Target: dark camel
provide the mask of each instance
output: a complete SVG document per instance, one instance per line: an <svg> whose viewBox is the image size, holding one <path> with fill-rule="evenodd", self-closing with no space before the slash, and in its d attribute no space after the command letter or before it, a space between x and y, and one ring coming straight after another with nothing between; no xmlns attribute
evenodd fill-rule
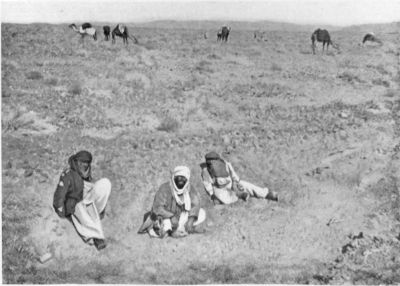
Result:
<svg viewBox="0 0 400 286"><path fill-rule="evenodd" d="M231 30L231 28L227 26L223 26L220 31L221 33L220 40L223 41L227 42L229 34Z"/></svg>
<svg viewBox="0 0 400 286"><path fill-rule="evenodd" d="M111 29L110 26L103 26L103 30L105 38L105 41L108 41L110 36Z"/></svg>
<svg viewBox="0 0 400 286"><path fill-rule="evenodd" d="M112 42L114 45L115 41L115 36L122 37L123 39L123 43L127 45L128 43L128 38L129 38L136 44L138 44L138 40L133 36L130 36L128 30L126 26L121 24L119 24L113 29L112 34Z"/></svg>
<svg viewBox="0 0 400 286"><path fill-rule="evenodd" d="M322 42L323 44L323 52L325 48L325 45L327 45L327 51L330 45L336 49L340 48L338 46L332 42L328 31L323 29L318 29L314 31L311 37L313 54L315 54L316 41L318 42Z"/></svg>

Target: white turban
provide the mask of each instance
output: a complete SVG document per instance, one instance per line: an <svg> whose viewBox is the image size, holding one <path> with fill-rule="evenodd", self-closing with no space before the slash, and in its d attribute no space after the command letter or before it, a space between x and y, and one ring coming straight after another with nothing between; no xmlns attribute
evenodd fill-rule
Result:
<svg viewBox="0 0 400 286"><path fill-rule="evenodd" d="M190 169L188 167L184 166L176 166L172 173L173 177L173 178L178 176L182 176L186 178L188 182L190 179Z"/></svg>
<svg viewBox="0 0 400 286"><path fill-rule="evenodd" d="M184 203L186 210L190 210L191 204L189 193L190 191L190 170L188 167L184 166L178 166L174 168L174 170L170 173L172 173L171 182L171 190L173 195L175 199L179 205L183 205ZM175 183L174 178L177 176L181 176L186 177L187 181L185 185L182 189L178 189ZM183 200L181 200L178 196L178 195L182 195L183 193Z"/></svg>

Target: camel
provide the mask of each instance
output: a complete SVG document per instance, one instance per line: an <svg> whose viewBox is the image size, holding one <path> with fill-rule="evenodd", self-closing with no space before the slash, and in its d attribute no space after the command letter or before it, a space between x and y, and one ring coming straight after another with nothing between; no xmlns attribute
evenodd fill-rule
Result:
<svg viewBox="0 0 400 286"><path fill-rule="evenodd" d="M112 42L114 45L115 41L115 36L118 36L123 38L123 42L124 44L128 44L128 38L130 38L136 44L138 44L138 40L133 36L130 36L128 32L128 30L126 26L121 24L119 24L113 29L112 34Z"/></svg>
<svg viewBox="0 0 400 286"><path fill-rule="evenodd" d="M318 42L322 42L323 44L323 50L324 52L325 44L327 44L327 51L330 44L333 48L338 49L340 47L332 42L328 31L326 30L324 30L318 29L314 31L311 37L312 42L312 46L313 54L315 54L316 41Z"/></svg>
<svg viewBox="0 0 400 286"><path fill-rule="evenodd" d="M381 40L376 37L373 32L369 32L371 33L367 33L364 37L362 42L363 46L366 41L376 42L382 45L383 44Z"/></svg>
<svg viewBox="0 0 400 286"><path fill-rule="evenodd" d="M111 32L110 26L103 26L103 32L105 37L105 41L108 41L110 36L110 30Z"/></svg>
<svg viewBox="0 0 400 286"><path fill-rule="evenodd" d="M218 39L219 40L227 42L229 34L231 30L231 28L227 26L222 26L217 35Z"/></svg>
<svg viewBox="0 0 400 286"><path fill-rule="evenodd" d="M86 35L92 36L95 41L97 40L97 36L96 29L92 27L93 26L89 23L83 23L78 30L75 24L73 24L69 25L69 28L73 29L73 30L81 35L81 41L83 42Z"/></svg>

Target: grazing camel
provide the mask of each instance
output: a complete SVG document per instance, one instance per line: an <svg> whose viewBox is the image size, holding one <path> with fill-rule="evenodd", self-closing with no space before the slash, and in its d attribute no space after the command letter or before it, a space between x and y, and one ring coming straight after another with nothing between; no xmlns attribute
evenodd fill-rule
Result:
<svg viewBox="0 0 400 286"><path fill-rule="evenodd" d="M112 34L112 42L114 45L115 41L115 36L118 36L123 38L123 42L124 44L128 44L128 38L130 38L136 44L138 44L138 40L133 36L129 35L128 30L126 26L121 24L119 24L113 29Z"/></svg>
<svg viewBox="0 0 400 286"><path fill-rule="evenodd" d="M362 43L363 44L368 41L375 42L376 42L382 45L383 44L382 41L375 36L374 33L370 32L371 33L367 33L364 37Z"/></svg>
<svg viewBox="0 0 400 286"><path fill-rule="evenodd" d="M316 41L318 42L322 42L323 44L323 52L326 44L327 46L327 51L330 44L331 45L336 49L339 49L338 45L332 42L328 31L326 30L325 30L318 29L314 31L311 37L312 42L312 46L313 54L315 54Z"/></svg>
<svg viewBox="0 0 400 286"><path fill-rule="evenodd" d="M105 41L108 41L110 36L111 29L110 26L103 26L103 32L105 37Z"/></svg>
<svg viewBox="0 0 400 286"><path fill-rule="evenodd" d="M95 41L97 40L97 36L96 29L92 27L93 26L89 23L83 23L78 30L75 24L73 24L69 25L69 28L73 29L73 30L81 35L81 40L83 44L84 38L87 35L92 36Z"/></svg>

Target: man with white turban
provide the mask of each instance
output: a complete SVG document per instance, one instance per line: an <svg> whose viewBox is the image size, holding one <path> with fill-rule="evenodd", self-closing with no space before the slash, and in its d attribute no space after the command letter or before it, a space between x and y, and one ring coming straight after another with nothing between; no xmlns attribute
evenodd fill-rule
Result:
<svg viewBox="0 0 400 286"><path fill-rule="evenodd" d="M151 212L147 214L143 223L138 232L143 233L148 232L153 237L158 237L162 238L168 235L175 237L182 237L188 235L189 233L202 232L200 225L206 219L206 213L200 206L200 195L190 183L190 171L188 167L184 166L177 166L171 173L171 177L169 181L161 185L155 196Z"/></svg>

